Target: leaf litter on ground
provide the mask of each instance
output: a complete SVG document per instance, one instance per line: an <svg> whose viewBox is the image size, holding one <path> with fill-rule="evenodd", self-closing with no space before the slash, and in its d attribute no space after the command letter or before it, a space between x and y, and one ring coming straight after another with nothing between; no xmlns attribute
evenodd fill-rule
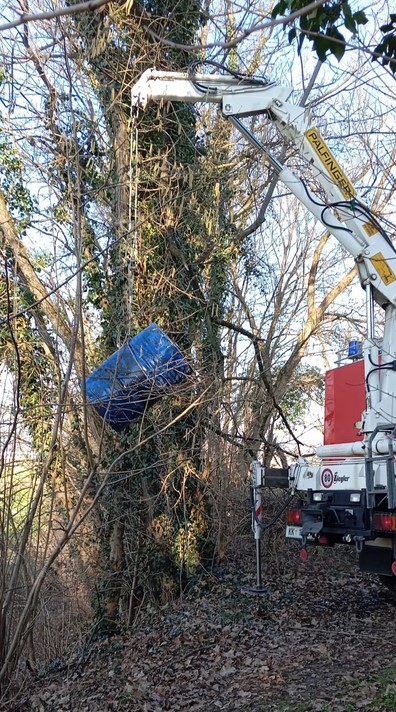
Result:
<svg viewBox="0 0 396 712"><path fill-rule="evenodd" d="M332 566L331 552L322 552L310 562L296 564L293 575L284 575L268 567L264 577L267 592L256 596L245 588L254 581L253 551L243 555L242 545L215 575L209 572L181 599L161 607L149 606L141 612L133 628L124 634L93 643L87 660L71 661L59 671L45 672L26 689L17 701L3 708L9 712L110 712L114 710L133 712L209 712L217 710L231 712L308 712L317 710L327 712L383 711L396 709L396 662L394 601L375 579L358 571L353 557L341 557L336 566ZM387 706L394 698L394 707ZM290 557L298 555L291 549Z"/></svg>

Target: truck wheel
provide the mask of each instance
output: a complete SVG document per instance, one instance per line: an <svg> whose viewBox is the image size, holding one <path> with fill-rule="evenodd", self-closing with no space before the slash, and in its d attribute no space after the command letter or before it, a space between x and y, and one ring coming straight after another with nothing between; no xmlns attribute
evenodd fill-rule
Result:
<svg viewBox="0 0 396 712"><path fill-rule="evenodd" d="M395 575L389 576L381 574L377 574L382 584L385 586L396 595L396 577Z"/></svg>

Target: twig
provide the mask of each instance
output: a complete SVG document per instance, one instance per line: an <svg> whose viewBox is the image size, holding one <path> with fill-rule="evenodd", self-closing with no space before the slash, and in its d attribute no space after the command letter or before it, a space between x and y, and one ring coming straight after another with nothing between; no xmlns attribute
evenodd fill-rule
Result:
<svg viewBox="0 0 396 712"><path fill-rule="evenodd" d="M16 20L0 25L0 31L5 31L29 22L50 19L61 16L79 14L88 11L94 11L110 3L110 0L88 0L88 2L80 3L66 7L63 7L56 10L35 14L22 13Z"/></svg>
<svg viewBox="0 0 396 712"><path fill-rule="evenodd" d="M270 20L264 23L258 24L246 29L239 35L232 40L225 42L214 42L203 44L187 45L171 41L160 36L147 26L143 25L145 32L157 41L163 44L177 49L194 51L199 50L215 48L221 48L226 49L235 47L252 34L258 32L280 25L285 25L302 16L306 15L325 4L326 0L317 0L309 4L285 17Z"/></svg>

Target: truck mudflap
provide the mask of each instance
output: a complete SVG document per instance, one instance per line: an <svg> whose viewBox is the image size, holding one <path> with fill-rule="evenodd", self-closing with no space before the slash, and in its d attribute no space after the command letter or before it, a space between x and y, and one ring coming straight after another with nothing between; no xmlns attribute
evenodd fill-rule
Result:
<svg viewBox="0 0 396 712"><path fill-rule="evenodd" d="M358 539L362 541L367 538L372 538L372 529L365 524L365 512L363 508L357 507L339 507L332 506L324 508L303 507L301 511L301 530L302 540L306 540L319 537L323 535L334 537L334 542L339 542L350 543Z"/></svg>
<svg viewBox="0 0 396 712"><path fill-rule="evenodd" d="M395 564L396 550L396 541L395 537L379 537L370 541L365 541L359 555L359 569L365 572L377 574L384 576L391 577L394 575L396 568Z"/></svg>
<svg viewBox="0 0 396 712"><path fill-rule="evenodd" d="M318 536L322 531L324 526L324 522L323 513L317 510L313 512L307 510L303 512L301 533L303 542L307 541L309 538Z"/></svg>

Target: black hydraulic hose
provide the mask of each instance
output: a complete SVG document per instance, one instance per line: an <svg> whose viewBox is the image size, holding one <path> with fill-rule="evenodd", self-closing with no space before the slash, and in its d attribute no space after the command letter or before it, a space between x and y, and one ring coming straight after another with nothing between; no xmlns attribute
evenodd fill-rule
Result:
<svg viewBox="0 0 396 712"><path fill-rule="evenodd" d="M394 363L396 367L396 360L394 361L389 362L385 362L381 364L377 363L374 362L371 356L371 354L368 354L368 356L370 363L376 368L372 370L386 368L394 368L396 369L394 366Z"/></svg>
<svg viewBox="0 0 396 712"><path fill-rule="evenodd" d="M268 82L265 78L253 77L241 73L231 69L218 62L211 60L204 60L202 61L198 60L189 65L188 72L189 78L197 90L203 93L211 93L213 94L217 92L217 87L211 87L197 81L195 77L197 68L201 66L209 66L227 73L242 82L245 82L259 86L268 86L273 83Z"/></svg>
<svg viewBox="0 0 396 712"><path fill-rule="evenodd" d="M321 215L321 219L324 225L327 227L331 230L337 229L348 233L349 234L353 235L353 231L350 229L340 225L333 225L326 220L324 216L325 212L331 208L333 206L329 205L327 205L323 209Z"/></svg>
<svg viewBox="0 0 396 712"><path fill-rule="evenodd" d="M384 370L394 370L393 365L389 365L383 364L385 365L379 365L370 370L367 374L365 380L367 392L370 393L371 390L369 382L369 378L371 374L377 371Z"/></svg>
<svg viewBox="0 0 396 712"><path fill-rule="evenodd" d="M357 205L362 213L369 218L374 225L385 240L395 253L396 252L395 248L390 238L387 233L381 225L376 217L372 211L366 206L358 200L354 199L353 201L352 210L355 204Z"/></svg>
<svg viewBox="0 0 396 712"><path fill-rule="evenodd" d="M324 219L324 215L325 211L331 208L342 208L350 210L352 212L357 212L357 208L360 214L370 219L379 232L395 253L396 250L391 240L386 232L382 227L373 212L366 206L358 200L354 199L350 201L339 201L326 204L321 201L315 200L310 193L303 179L301 181L309 199L315 204L323 208L322 215L322 220L325 225L330 228L334 227ZM347 228L338 226L338 229L341 229L353 234L353 231Z"/></svg>
<svg viewBox="0 0 396 712"><path fill-rule="evenodd" d="M281 508L268 523L264 524L260 521L256 514L255 510L254 499L254 492L255 488L251 486L250 489L250 496L251 506L253 517L255 522L263 531L268 529L274 525L278 520L294 498L296 494L291 494Z"/></svg>
<svg viewBox="0 0 396 712"><path fill-rule="evenodd" d="M309 190L304 180L301 178L300 180L309 199L312 203L322 208L321 219L324 225L330 229L335 229L347 232L349 234L353 234L353 231L346 227L339 225L337 226L329 224L324 217L325 212L331 208L333 204L327 204L322 201L316 199Z"/></svg>
<svg viewBox="0 0 396 712"><path fill-rule="evenodd" d="M365 380L367 392L369 393L370 389L369 378L371 374L377 371L384 370L396 370L396 360L379 364L374 362L369 352L368 357L369 361L373 367L367 374Z"/></svg>

